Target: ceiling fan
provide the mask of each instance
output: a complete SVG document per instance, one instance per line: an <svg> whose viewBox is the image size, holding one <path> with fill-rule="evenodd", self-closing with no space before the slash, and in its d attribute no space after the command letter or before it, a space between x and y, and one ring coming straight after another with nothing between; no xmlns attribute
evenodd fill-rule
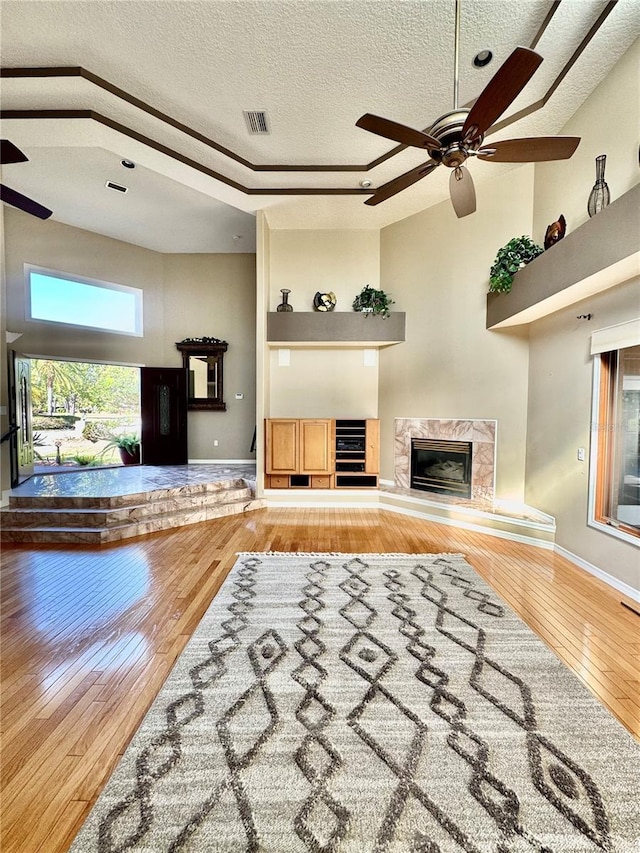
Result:
<svg viewBox="0 0 640 853"><path fill-rule="evenodd" d="M425 177L442 164L451 169L449 187L451 199L456 215L460 218L473 213L476 208L475 189L471 175L464 164L469 157L476 157L485 161L518 163L568 159L575 151L580 141L580 137L539 137L505 140L483 147L484 135L491 126L506 110L529 81L543 60L541 56L528 48L517 47L494 75L470 109L458 108L458 76L460 3L456 0L455 20L454 75L454 109L440 117L424 132L369 113L364 114L356 123L358 127L408 146L426 149L430 155L430 160L381 186L364 204L377 205Z"/></svg>
<svg viewBox="0 0 640 853"><path fill-rule="evenodd" d="M52 211L42 205L19 192L3 184L0 184L0 200L39 218L46 219L52 215ZM0 141L0 165L5 165L29 161L27 156L14 144L5 138Z"/></svg>

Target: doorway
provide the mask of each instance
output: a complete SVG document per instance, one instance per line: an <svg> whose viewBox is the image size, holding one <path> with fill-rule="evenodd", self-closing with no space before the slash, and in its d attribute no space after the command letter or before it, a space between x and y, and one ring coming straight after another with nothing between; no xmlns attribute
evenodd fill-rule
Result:
<svg viewBox="0 0 640 853"><path fill-rule="evenodd" d="M119 446L127 439L141 441L140 367L18 356L16 362L24 373L24 362L28 362L30 406L30 430L33 473L53 473L83 468L105 467L123 464L119 452ZM23 427L23 444L28 444L29 430Z"/></svg>

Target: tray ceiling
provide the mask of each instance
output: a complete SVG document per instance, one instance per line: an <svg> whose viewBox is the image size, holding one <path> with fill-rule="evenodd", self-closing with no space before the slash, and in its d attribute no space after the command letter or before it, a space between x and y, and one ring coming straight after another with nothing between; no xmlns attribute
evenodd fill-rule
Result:
<svg viewBox="0 0 640 853"><path fill-rule="evenodd" d="M447 198L448 170L444 169L377 207L365 207L361 180L370 180L374 188L428 159L425 153L396 146L355 127L358 116L371 111L422 130L453 107L454 0L335 0L302 0L298 2L236 0L110 0L30 2L5 0L0 4L3 134L25 151L30 162L4 167L4 181L54 210L54 219L161 251L254 251L255 244L254 212L267 208L270 225L280 228L379 228ZM460 103L469 105L517 44L535 48L544 58L544 63L501 120L491 139L557 134L640 33L637 0L516 0L461 0ZM268 134L250 135L243 111L266 110L271 130ZM481 212L481 182L512 166L473 162ZM494 52L494 61L484 69L473 68L472 57L486 47ZM130 187L128 194L117 194L104 186L108 180ZM138 167L128 171L120 165L124 157Z"/></svg>

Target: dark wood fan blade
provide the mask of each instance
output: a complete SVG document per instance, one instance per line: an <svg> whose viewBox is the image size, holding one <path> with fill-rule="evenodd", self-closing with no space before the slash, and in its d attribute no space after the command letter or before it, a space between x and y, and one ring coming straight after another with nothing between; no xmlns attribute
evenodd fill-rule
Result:
<svg viewBox="0 0 640 853"><path fill-rule="evenodd" d="M476 211L476 199L474 183L470 173L463 165L451 171L449 185L451 200L456 214L458 218L464 217Z"/></svg>
<svg viewBox="0 0 640 853"><path fill-rule="evenodd" d="M384 201L430 174L440 164L433 161L428 161L427 163L417 167L390 181L378 188L374 195L365 201L365 204L374 206Z"/></svg>
<svg viewBox="0 0 640 853"><path fill-rule="evenodd" d="M535 137L500 141L487 145L486 148L495 149L495 154L478 154L478 159L497 162L533 162L568 159L573 155L580 141L580 137Z"/></svg>
<svg viewBox="0 0 640 853"><path fill-rule="evenodd" d="M46 219L52 215L52 211L17 191L10 188L0 183L0 200L39 218Z"/></svg>
<svg viewBox="0 0 640 853"><path fill-rule="evenodd" d="M27 156L13 143L6 139L0 139L0 165L3 165L28 161Z"/></svg>
<svg viewBox="0 0 640 853"><path fill-rule="evenodd" d="M421 148L436 150L441 146L438 140L422 132L382 117L367 113L356 122L356 126L373 133L406 145Z"/></svg>
<svg viewBox="0 0 640 853"><path fill-rule="evenodd" d="M462 136L472 142L486 131L504 112L529 81L543 60L541 56L530 49L518 47L502 65L481 93L471 109L463 127Z"/></svg>

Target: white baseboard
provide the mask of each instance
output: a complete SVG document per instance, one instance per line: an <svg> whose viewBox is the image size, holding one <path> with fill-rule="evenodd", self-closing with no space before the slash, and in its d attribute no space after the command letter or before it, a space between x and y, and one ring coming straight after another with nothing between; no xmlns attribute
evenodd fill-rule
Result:
<svg viewBox="0 0 640 853"><path fill-rule="evenodd" d="M188 464L217 464L221 465L242 464L255 464L255 458L243 459L223 459L219 458L211 459L203 459L199 458L197 459L188 459Z"/></svg>
<svg viewBox="0 0 640 853"><path fill-rule="evenodd" d="M526 544L548 550L553 550L554 542L538 539L513 532L495 529L482 525L455 519L451 519L437 515L400 507L394 507L389 505L381 504L381 509L388 511L419 518L445 525L473 531L496 537Z"/></svg>
<svg viewBox="0 0 640 853"><path fill-rule="evenodd" d="M637 589L613 576L559 545L555 544L554 551L559 554L574 564L601 580L608 585L627 596L636 602L640 603L640 590Z"/></svg>

